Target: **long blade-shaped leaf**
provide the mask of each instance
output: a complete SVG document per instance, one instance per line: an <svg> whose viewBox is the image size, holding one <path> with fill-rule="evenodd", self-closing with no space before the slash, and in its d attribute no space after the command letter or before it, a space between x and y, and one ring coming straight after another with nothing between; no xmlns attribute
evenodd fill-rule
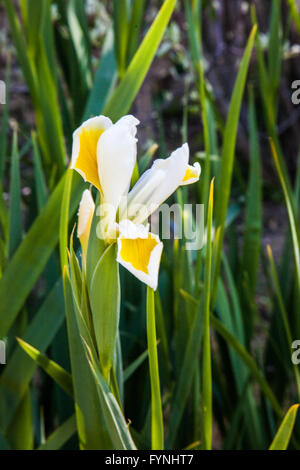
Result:
<svg viewBox="0 0 300 470"><path fill-rule="evenodd" d="M62 388L69 396L73 397L73 390L72 379L69 373L56 363L48 358L38 350L32 346L28 343L19 338L17 338L18 343L27 354L58 384L62 387Z"/></svg>
<svg viewBox="0 0 300 470"><path fill-rule="evenodd" d="M292 433L294 427L295 421L299 406L300 405L296 404L291 407L288 411L281 424L270 446L269 450L286 450L288 446Z"/></svg>
<svg viewBox="0 0 300 470"><path fill-rule="evenodd" d="M150 28L141 45L132 60L119 86L114 94L105 107L104 114L108 115L113 121L120 117L118 109L122 109L124 114L128 111L144 79L154 57L172 13L175 7L176 0L166 0L160 10L155 20Z"/></svg>
<svg viewBox="0 0 300 470"><path fill-rule="evenodd" d="M61 449L66 442L76 433L76 419L75 415L73 415L66 421L47 438L46 442L39 447L38 450L57 450Z"/></svg>
<svg viewBox="0 0 300 470"><path fill-rule="evenodd" d="M238 123L245 83L257 28L258 27L254 26L250 35L243 57L235 84L229 109L224 136L221 164L220 170L218 176L218 180L216 204L216 226L220 228L220 241L215 264L213 286L213 301L216 295L217 283L220 270L221 262L221 252L224 235L226 216L228 207L231 184L235 149L237 135Z"/></svg>

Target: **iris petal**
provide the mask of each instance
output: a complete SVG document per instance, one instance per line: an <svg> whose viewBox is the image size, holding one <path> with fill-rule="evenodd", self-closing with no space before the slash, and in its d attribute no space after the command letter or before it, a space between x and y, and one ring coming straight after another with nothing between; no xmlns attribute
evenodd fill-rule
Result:
<svg viewBox="0 0 300 470"><path fill-rule="evenodd" d="M112 126L112 123L110 119L103 116L98 116L85 121L73 134L73 144L71 164L71 168L75 169L84 179L92 184L101 192L101 188L98 172L97 153L97 146L99 139L105 130Z"/></svg>
<svg viewBox="0 0 300 470"><path fill-rule="evenodd" d="M120 223L120 235L118 239L118 252L117 261L122 265L140 280L151 287L156 290L158 282L158 278L159 268L163 245L158 236L150 232L149 233L149 228L142 225L136 225L129 221L124 221Z"/></svg>
<svg viewBox="0 0 300 470"><path fill-rule="evenodd" d="M196 182L199 180L201 172L201 168L199 163L195 163L193 166L189 165L188 166L186 170L186 172L181 184L182 186L184 185L188 185Z"/></svg>

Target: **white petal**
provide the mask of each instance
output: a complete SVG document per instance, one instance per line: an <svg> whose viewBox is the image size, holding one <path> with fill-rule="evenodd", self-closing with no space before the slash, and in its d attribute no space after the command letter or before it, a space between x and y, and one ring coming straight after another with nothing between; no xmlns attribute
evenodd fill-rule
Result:
<svg viewBox="0 0 300 470"><path fill-rule="evenodd" d="M133 137L135 137L137 133L137 127L140 123L140 121L132 115L126 115L119 119L120 120L115 123L118 124L123 124L127 126L131 133Z"/></svg>
<svg viewBox="0 0 300 470"><path fill-rule="evenodd" d="M125 116L115 124L102 134L98 142L97 151L99 178L105 204L110 204L112 207L112 216L115 216L117 210L123 195L127 194L129 188L132 175L136 161L137 151L136 127L139 121L132 116Z"/></svg>
<svg viewBox="0 0 300 470"><path fill-rule="evenodd" d="M157 290L160 261L163 248L163 245L158 236L149 232L149 226L137 225L129 221L122 221L119 225L120 235L118 239L118 248L117 261L140 280L155 290Z"/></svg>
<svg viewBox="0 0 300 470"><path fill-rule="evenodd" d="M80 204L78 214L78 223L77 234L79 238L85 231L86 231L88 223L90 219L91 215L95 214L94 213L95 208L95 204L90 191L88 189L83 192L83 193Z"/></svg>
<svg viewBox="0 0 300 470"><path fill-rule="evenodd" d="M187 166L185 175L181 183L181 186L188 185L189 185L198 181L200 177L201 172L201 168L199 163L197 162L193 164L195 165L189 165Z"/></svg>
<svg viewBox="0 0 300 470"><path fill-rule="evenodd" d="M188 144L184 144L182 147L173 152L169 158L156 160L150 170L145 173L137 183L129 194L128 199L128 215L134 213L133 206L143 205L145 207L134 220L137 223L141 223L149 217L164 201L168 199L170 195L174 193L181 184L185 174L188 163L189 155L189 149Z"/></svg>
<svg viewBox="0 0 300 470"><path fill-rule="evenodd" d="M88 132L99 131L99 134L104 132L106 130L112 125L112 121L108 118L104 116L100 115L89 119L82 123L82 125L74 131L73 136L72 154L70 166L71 169L75 169L84 179L89 181L94 184L94 181L90 181L90 179L98 179L98 174L94 175L94 178L90 178L91 169L88 168L91 167L91 162L87 162L87 168L85 168L85 165L76 167L76 162L79 155L80 149L80 137L83 130ZM89 149L92 151L89 153L94 153L94 155L88 155L91 159L95 158L95 166L96 168L97 150L97 141L94 149Z"/></svg>
<svg viewBox="0 0 300 470"><path fill-rule="evenodd" d="M89 190L85 190L83 193L79 208L78 217L78 224L77 235L80 240L81 246L82 246L83 258L86 259L89 239L92 222L93 217L95 209L95 204L91 194Z"/></svg>

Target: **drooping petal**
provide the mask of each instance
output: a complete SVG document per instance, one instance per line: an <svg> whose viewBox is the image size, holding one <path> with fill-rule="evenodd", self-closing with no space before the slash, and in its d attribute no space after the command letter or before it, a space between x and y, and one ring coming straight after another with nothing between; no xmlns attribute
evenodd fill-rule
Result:
<svg viewBox="0 0 300 470"><path fill-rule="evenodd" d="M132 175L136 161L137 151L136 126L140 123L134 116L125 116L103 133L98 141L97 150L97 156L100 186L101 185L104 203L111 206L110 222L114 221L118 207L123 196L128 193L129 188Z"/></svg>
<svg viewBox="0 0 300 470"><path fill-rule="evenodd" d="M90 191L86 189L83 193L79 208L78 217L78 222L77 235L80 240L84 257L86 259L88 244L90 233L92 221L95 209L95 204Z"/></svg>
<svg viewBox="0 0 300 470"><path fill-rule="evenodd" d="M140 280L155 290L157 289L160 261L163 248L163 245L158 236L150 232L149 231L149 226L137 225L126 219L119 224L120 235L117 242L118 244L118 248L117 261L122 265Z"/></svg>
<svg viewBox="0 0 300 470"><path fill-rule="evenodd" d="M112 126L112 123L110 119L104 116L97 116L86 121L77 129L73 132L73 142L71 163L70 167L75 170L87 181L94 185L99 190L101 190L98 173L97 154L97 145L100 137L108 128Z"/></svg>
<svg viewBox="0 0 300 470"><path fill-rule="evenodd" d="M201 172L201 168L199 163L197 161L193 166L189 165L188 166L184 177L181 183L181 186L188 185L196 182L199 180Z"/></svg>
<svg viewBox="0 0 300 470"><path fill-rule="evenodd" d="M129 217L136 212L136 208L141 207L137 215L132 218L135 223L143 223L162 203L168 199L170 195L174 193L181 184L184 178L188 164L189 154L189 149L188 144L185 144L173 152L169 158L165 159L159 159L154 162L151 168L143 175L130 192L128 198L128 212Z"/></svg>

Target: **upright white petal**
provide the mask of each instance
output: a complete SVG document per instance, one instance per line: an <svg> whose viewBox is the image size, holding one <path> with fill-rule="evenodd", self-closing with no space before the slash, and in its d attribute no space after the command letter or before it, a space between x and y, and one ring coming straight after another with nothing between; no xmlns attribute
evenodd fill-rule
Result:
<svg viewBox="0 0 300 470"><path fill-rule="evenodd" d="M97 164L97 144L100 137L103 132L112 126L112 121L108 118L101 115L89 119L81 124L82 125L74 131L73 135L72 158L71 156L70 168L75 170L83 177L85 181L88 181L100 190L101 190L99 180Z"/></svg>
<svg viewBox="0 0 300 470"><path fill-rule="evenodd" d="M136 127L140 122L132 116L125 116L103 133L98 142L97 151L97 155L99 178L105 204L110 204L114 213L116 213L118 207L122 196L128 192L133 171L136 162L137 150Z"/></svg>
<svg viewBox="0 0 300 470"><path fill-rule="evenodd" d="M78 217L78 222L77 235L80 240L84 257L86 258L91 227L93 217L95 209L95 204L90 191L86 189L83 193L79 208Z"/></svg>
<svg viewBox="0 0 300 470"><path fill-rule="evenodd" d="M133 217L134 223L143 223L164 201L168 199L170 195L174 193L181 184L186 172L189 158L189 149L188 144L185 144L173 152L169 158L165 159L159 159L154 162L151 168L143 175L130 192L128 198L128 213L129 217L136 212L136 207L143 206L137 216Z"/></svg>

